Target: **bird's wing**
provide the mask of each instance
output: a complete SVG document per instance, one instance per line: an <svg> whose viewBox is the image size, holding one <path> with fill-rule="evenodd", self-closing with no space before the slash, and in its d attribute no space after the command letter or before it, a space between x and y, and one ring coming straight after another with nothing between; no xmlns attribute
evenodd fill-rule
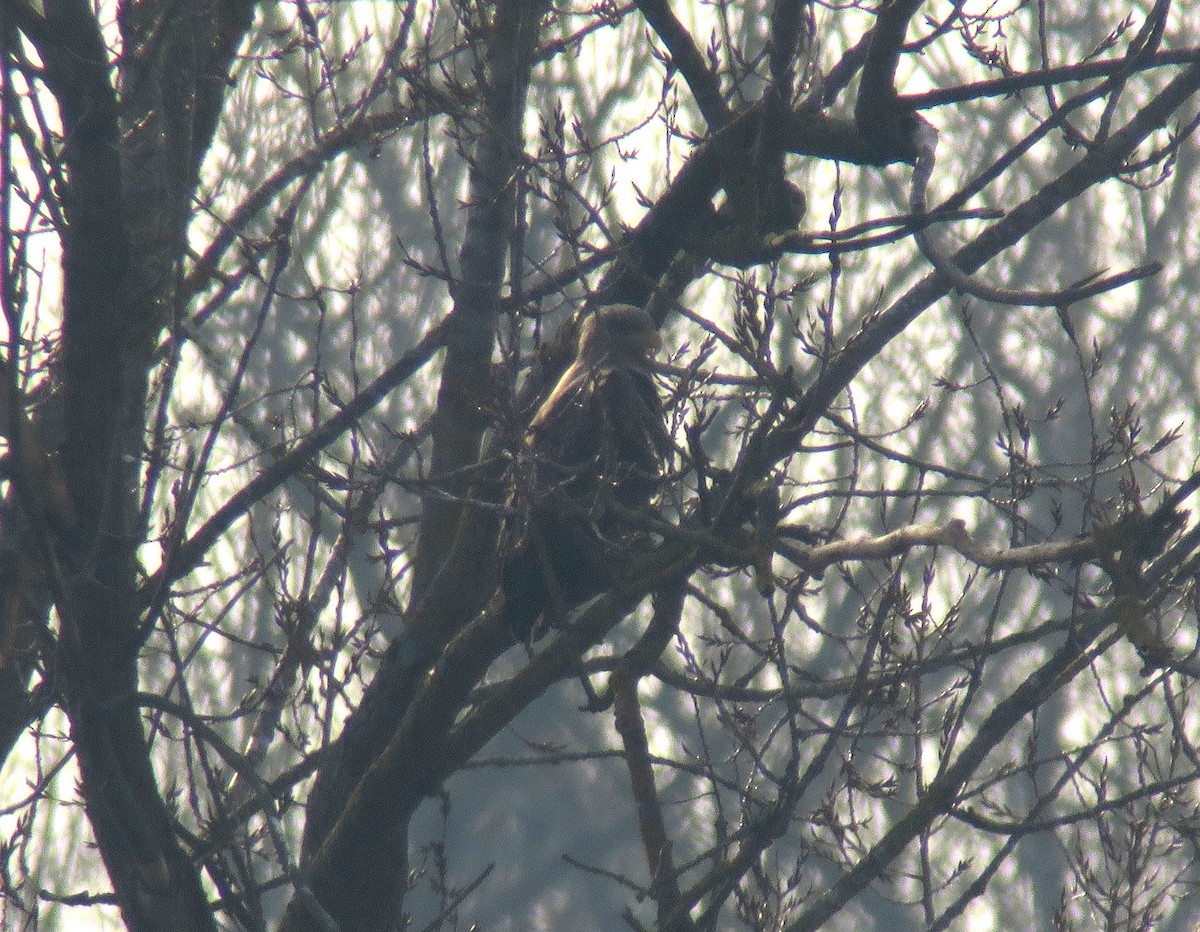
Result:
<svg viewBox="0 0 1200 932"><path fill-rule="evenodd" d="M610 370L597 380L597 393L601 396L605 420L616 454L621 461L649 472L658 472L664 463L669 460L672 448L671 439L667 430L661 401L651 376L647 372L623 367Z"/></svg>
<svg viewBox="0 0 1200 932"><path fill-rule="evenodd" d="M590 368L577 358L563 373L551 392L541 404L528 425L531 434L536 435L553 422L559 419L583 391L588 389L591 376Z"/></svg>

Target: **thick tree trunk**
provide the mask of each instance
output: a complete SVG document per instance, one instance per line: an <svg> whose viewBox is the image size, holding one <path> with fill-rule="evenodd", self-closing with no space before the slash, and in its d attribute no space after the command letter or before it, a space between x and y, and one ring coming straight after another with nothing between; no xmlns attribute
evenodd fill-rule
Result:
<svg viewBox="0 0 1200 932"><path fill-rule="evenodd" d="M381 799L356 791L368 769L389 743L430 663L481 607L494 585L497 524L493 514L458 503L471 492L484 434L490 423L485 405L493 396L490 376L503 271L515 217L515 180L523 158L523 117L531 63L547 3L506 0L497 4L486 47L486 81L475 125L467 224L434 425L431 479L455 498L426 497L415 561L409 650L400 651L377 675L320 773L310 797L304 848L316 898L343 930L384 929L400 912L407 883L406 826L422 795ZM312 914L293 902L283 927L288 930L315 927ZM491 636L481 661L483 670L512 640ZM424 765L419 755L408 763L416 775ZM365 825L376 826L371 838L361 837Z"/></svg>
<svg viewBox="0 0 1200 932"><path fill-rule="evenodd" d="M54 581L60 625L59 664L61 690L79 760L86 809L127 926L139 930L214 929L214 920L194 860L178 843L172 813L158 785L136 695L139 649L145 638L137 595L136 554L144 536L140 489L148 378L159 333L169 318L200 161L214 131L232 55L250 21L251 4L195 2L173 10L143 3L122 8L121 96L111 82L111 59L92 7L82 0L47 0L44 23L28 23L46 66L46 82L57 99L64 128L67 189L63 191L63 354L55 376L63 385L63 440L59 458L71 506L73 524L48 529L62 575Z"/></svg>

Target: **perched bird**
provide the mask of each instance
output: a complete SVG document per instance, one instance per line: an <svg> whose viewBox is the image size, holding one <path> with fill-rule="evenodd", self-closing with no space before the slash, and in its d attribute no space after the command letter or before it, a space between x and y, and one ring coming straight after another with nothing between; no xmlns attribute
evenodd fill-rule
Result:
<svg viewBox="0 0 1200 932"><path fill-rule="evenodd" d="M557 475L576 493L612 494L627 508L645 504L656 486L660 469L671 448L661 405L653 380L653 357L662 344L650 315L638 307L619 304L604 307L586 319L580 330L575 358L531 419L526 440L546 478L553 482Z"/></svg>
<svg viewBox="0 0 1200 932"><path fill-rule="evenodd" d="M612 502L627 510L645 507L657 488L671 445L659 396L653 380L653 356L662 346L652 318L641 308L620 304L601 308L583 321L574 358L532 417L525 441L536 470L528 516L501 570L505 618L518 637L529 638L539 615L546 614L548 622L612 585L613 562L621 527Z"/></svg>

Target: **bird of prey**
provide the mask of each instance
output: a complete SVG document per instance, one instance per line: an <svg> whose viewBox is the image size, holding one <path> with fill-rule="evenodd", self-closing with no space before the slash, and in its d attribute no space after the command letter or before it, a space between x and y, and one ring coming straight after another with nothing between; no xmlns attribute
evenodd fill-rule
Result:
<svg viewBox="0 0 1200 932"><path fill-rule="evenodd" d="M660 399L653 381L653 356L662 345L652 318L640 308L619 303L601 308L585 320L579 333L575 357L531 419L525 442L535 464L534 497L522 535L502 569L506 619L516 634L528 638L539 614L557 615L599 593L612 583L613 543L621 528L611 502L629 510L645 506L653 495L671 448Z"/></svg>
<svg viewBox="0 0 1200 932"><path fill-rule="evenodd" d="M670 447L661 405L652 377L652 358L662 344L651 317L642 309L626 304L608 305L587 318L580 329L575 358L536 412L529 425L527 441L548 479L558 475L577 493L612 493L626 507L636 507L648 500Z"/></svg>

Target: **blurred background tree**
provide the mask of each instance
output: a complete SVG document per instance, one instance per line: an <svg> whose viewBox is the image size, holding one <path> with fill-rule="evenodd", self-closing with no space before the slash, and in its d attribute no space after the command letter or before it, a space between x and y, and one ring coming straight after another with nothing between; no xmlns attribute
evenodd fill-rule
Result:
<svg viewBox="0 0 1200 932"><path fill-rule="evenodd" d="M0 354L0 429L5 443L0 530L0 878L5 928L569 929L1192 929L1200 922L1196 564L1197 363L1197 118L1200 11L1167 3L760 3L328 2L0 0L4 346ZM581 317L614 302L647 308L666 346L655 373L674 447L655 498L599 540L605 589L548 617L528 639L503 624L502 563L525 539L539 487L524 427L570 359Z"/></svg>

